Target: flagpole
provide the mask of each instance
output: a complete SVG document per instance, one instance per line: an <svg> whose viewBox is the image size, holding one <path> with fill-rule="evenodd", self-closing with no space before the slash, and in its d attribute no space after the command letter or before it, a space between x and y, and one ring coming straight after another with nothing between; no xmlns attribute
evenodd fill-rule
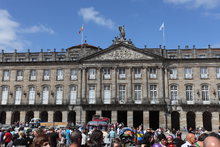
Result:
<svg viewBox="0 0 220 147"><path fill-rule="evenodd" d="M84 35L83 34L83 30L81 33L81 47L83 44L83 39Z"/></svg>
<svg viewBox="0 0 220 147"><path fill-rule="evenodd" d="M163 28L163 46L165 46L165 25Z"/></svg>

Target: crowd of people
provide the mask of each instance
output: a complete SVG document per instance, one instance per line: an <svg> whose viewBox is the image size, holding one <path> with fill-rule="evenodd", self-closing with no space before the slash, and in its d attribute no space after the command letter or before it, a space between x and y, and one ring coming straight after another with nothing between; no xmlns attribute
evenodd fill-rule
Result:
<svg viewBox="0 0 220 147"><path fill-rule="evenodd" d="M103 128L95 127L91 128L81 127L73 127L57 128L51 127L47 129L42 127L25 130L24 127L21 127L17 130L13 127L6 130L0 128L0 147L220 147L220 134L213 132L209 133L201 130L199 131L194 131L190 130L182 139L182 132L174 129L170 131L160 128L156 130L149 129L143 129L141 124L137 129L126 127L120 126L107 128Z"/></svg>

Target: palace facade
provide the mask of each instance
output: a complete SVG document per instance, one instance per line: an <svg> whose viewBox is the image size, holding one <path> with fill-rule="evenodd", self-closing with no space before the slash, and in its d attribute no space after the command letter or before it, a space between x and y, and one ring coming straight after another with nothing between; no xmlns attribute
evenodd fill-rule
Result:
<svg viewBox="0 0 220 147"><path fill-rule="evenodd" d="M76 123L85 123L91 120L93 115L95 114L110 118L111 123L122 122L127 126L136 126L143 124L145 128L151 128L156 129L160 127L181 129L185 127L188 128L194 128L203 127L207 130L212 131L217 131L219 126L220 117L220 49L208 47L203 49L196 49L194 45L192 49L186 46L184 49L166 49L161 47L157 48L139 48L135 47L131 40L126 40L123 35L121 38L116 37L112 45L105 49L86 44L71 47L61 51L46 51L34 52L18 53L15 49L15 53L5 53L4 49L0 54L0 122L3 124L11 124L17 121L24 122L28 122L32 118L40 118L44 121L54 122L66 121Z"/></svg>

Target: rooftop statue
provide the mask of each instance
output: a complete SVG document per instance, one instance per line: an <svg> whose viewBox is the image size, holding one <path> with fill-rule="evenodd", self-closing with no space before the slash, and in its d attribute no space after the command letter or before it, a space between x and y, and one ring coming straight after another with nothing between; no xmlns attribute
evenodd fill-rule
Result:
<svg viewBox="0 0 220 147"><path fill-rule="evenodd" d="M120 36L120 40L125 40L125 29L124 24L123 26L119 26Z"/></svg>

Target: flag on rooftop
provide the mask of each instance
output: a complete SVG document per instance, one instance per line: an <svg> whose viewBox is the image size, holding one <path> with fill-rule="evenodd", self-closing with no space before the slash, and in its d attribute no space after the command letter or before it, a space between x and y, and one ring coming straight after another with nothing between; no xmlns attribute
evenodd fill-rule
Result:
<svg viewBox="0 0 220 147"><path fill-rule="evenodd" d="M160 27L159 29L161 32L164 28L165 27L164 22L163 22Z"/></svg>
<svg viewBox="0 0 220 147"><path fill-rule="evenodd" d="M84 29L84 28L83 24L80 28L80 29L78 33L81 34L81 33Z"/></svg>

